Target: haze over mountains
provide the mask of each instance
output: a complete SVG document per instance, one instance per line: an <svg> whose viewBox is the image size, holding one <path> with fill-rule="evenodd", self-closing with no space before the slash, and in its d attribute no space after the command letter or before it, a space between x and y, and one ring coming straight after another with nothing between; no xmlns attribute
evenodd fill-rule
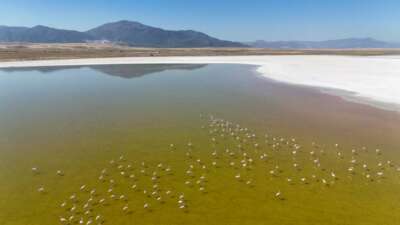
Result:
<svg viewBox="0 0 400 225"><path fill-rule="evenodd" d="M279 49L332 49L359 48L400 48L400 44L381 41L370 38L355 38L321 41L278 41L270 42L261 40L253 42L243 43L217 39L206 34L192 30L180 30L176 31L163 29L142 24L137 22L123 20L118 22L108 23L84 32L70 30L58 29L39 25L32 27L18 27L0 26L0 42L44 43L74 43L97 42L97 41L114 43L138 47L182 48L187 47L249 47Z"/></svg>
<svg viewBox="0 0 400 225"><path fill-rule="evenodd" d="M342 39L322 41L273 41L271 42L260 40L253 42L245 43L253 47L260 48L283 49L339 49L362 48L400 48L400 43L393 43L381 41L371 38L350 38L346 39Z"/></svg>

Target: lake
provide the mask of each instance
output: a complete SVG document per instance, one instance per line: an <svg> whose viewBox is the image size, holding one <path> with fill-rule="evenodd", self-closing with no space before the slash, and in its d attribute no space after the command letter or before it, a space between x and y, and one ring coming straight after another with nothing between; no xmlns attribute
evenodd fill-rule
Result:
<svg viewBox="0 0 400 225"><path fill-rule="evenodd" d="M398 224L400 220L400 151L400 114L355 102L312 88L285 84L266 79L258 74L255 66L218 64L158 65L107 65L0 69L0 225L101 224L241 224L326 224L356 225Z"/></svg>

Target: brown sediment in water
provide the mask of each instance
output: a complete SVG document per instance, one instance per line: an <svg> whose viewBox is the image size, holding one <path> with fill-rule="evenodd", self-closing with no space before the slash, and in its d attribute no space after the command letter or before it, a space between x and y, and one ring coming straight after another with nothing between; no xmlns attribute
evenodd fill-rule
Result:
<svg viewBox="0 0 400 225"><path fill-rule="evenodd" d="M355 144L369 143L373 140L377 141L376 145L380 145L379 140L384 143L395 143L394 147L399 144L397 136L400 132L400 113L390 110L385 110L363 103L349 101L340 94L331 92L329 93L322 91L318 88L299 86L286 84L265 79L258 80L260 81L253 80L253 87L252 91L257 91L259 95L265 97L259 104L262 109L253 111L254 118L259 118L266 117L270 123L276 122L275 127L282 127L286 132L295 131L296 134L303 130L307 135L311 130L320 131L315 134L318 138L325 138L332 141L336 136L341 141L351 141ZM274 106L268 108L269 114L263 115L265 109L272 100L267 96L274 96L273 100ZM269 118L274 114L275 118Z"/></svg>

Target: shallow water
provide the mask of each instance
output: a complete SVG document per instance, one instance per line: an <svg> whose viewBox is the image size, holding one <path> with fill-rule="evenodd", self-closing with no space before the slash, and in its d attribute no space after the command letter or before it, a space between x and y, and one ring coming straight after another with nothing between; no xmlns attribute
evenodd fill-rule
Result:
<svg viewBox="0 0 400 225"><path fill-rule="evenodd" d="M0 224L12 225L29 224L35 225L68 224L59 218L71 219L71 223L96 224L213 224L398 224L400 217L399 208L400 172L398 171L400 122L399 114L351 102L308 88L280 84L260 77L251 66L233 65L120 65L112 66L34 68L2 70L0 74ZM246 137L253 134L257 137Z"/></svg>

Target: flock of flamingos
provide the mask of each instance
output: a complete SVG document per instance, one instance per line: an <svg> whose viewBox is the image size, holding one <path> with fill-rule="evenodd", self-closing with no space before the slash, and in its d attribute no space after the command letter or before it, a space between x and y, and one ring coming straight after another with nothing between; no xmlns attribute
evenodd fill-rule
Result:
<svg viewBox="0 0 400 225"><path fill-rule="evenodd" d="M209 115L205 116L201 115L206 124L202 128L208 135L210 145L206 148L200 148L190 141L180 145L172 144L166 148L173 154L181 154L183 161L181 166L174 167L161 159L157 163L142 161L131 161L123 156L118 157L107 162L104 168L98 172L96 186L83 184L74 193L70 193L59 206L63 212L58 221L62 224L100 224L107 223L107 219L102 213L105 208L125 216L139 211L145 214L162 207L174 207L184 213L190 213L192 208L196 207L196 202L190 199L188 193L198 192L198 195L206 196L212 189L210 179L214 176L219 176L221 180L229 179L240 185L256 189L258 178L275 181L274 191L265 193L277 201L290 201L285 192L280 189L278 185L289 185L295 187L299 185L318 185L327 189L341 182L381 182L394 171L400 171L399 167L389 160L384 160L384 155L380 149L368 149L364 147L357 149L344 149L338 144L328 147L313 143L304 146L294 138L275 137L268 134L259 136L247 128L229 121ZM44 184L37 189L40 195L49 191ZM32 171L35 176L40 176L41 172L38 167L33 167ZM54 171L60 178L66 176L62 170ZM257 191L264 190L262 186Z"/></svg>

